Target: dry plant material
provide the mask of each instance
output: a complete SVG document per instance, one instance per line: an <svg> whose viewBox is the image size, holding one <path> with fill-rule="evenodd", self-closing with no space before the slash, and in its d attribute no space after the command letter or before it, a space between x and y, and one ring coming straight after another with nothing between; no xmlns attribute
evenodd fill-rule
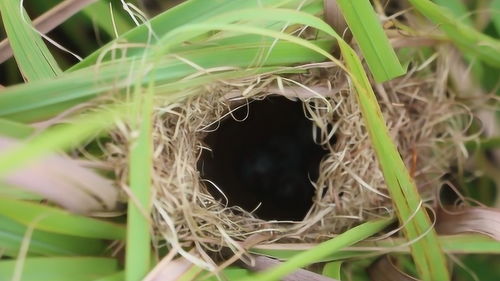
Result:
<svg viewBox="0 0 500 281"><path fill-rule="evenodd" d="M271 234L268 241L283 239L287 241L316 242L322 241L365 221L390 214L392 205L356 100L344 74L330 62L295 67L304 74L281 76L271 73L237 80L223 81L191 90L196 94L178 103L164 105L159 94L156 103L153 134L154 144L154 204L153 219L155 223L156 245L160 248L165 242L176 247L194 247L198 253L218 252L228 246L235 254L242 251L240 243L255 233ZM286 221L264 220L252 213L253 204L246 209L229 204L219 188L220 183L202 178L198 163L203 153L210 153L207 137L219 128L226 118L232 118L234 108L267 98L272 95L280 95L302 103L304 114L314 126L309 136L327 152L321 160L311 199L312 205L302 219L294 222ZM443 76L437 75L425 65L436 63L431 61L422 66L414 65L406 76L375 86L385 119L402 156L413 175L424 198L430 201L434 199L436 189L461 151L458 144L464 141L462 135L469 123L464 121L468 116L468 111L444 90ZM120 186L126 186L128 175L128 144L134 133L127 124L120 124L119 129L111 133L112 142L107 143L107 164L113 166ZM197 259L208 266L213 263L202 254L197 257L182 252L189 259ZM438 56L437 63L441 68L442 62ZM264 122L274 122L272 118ZM235 139L227 139L228 144Z"/></svg>
<svg viewBox="0 0 500 281"><path fill-rule="evenodd" d="M438 233L446 235L464 233L480 233L488 236L496 240L500 241L500 210L498 209L483 207L468 207L461 209L457 209L447 210L443 208L438 210L436 229Z"/></svg>
<svg viewBox="0 0 500 281"><path fill-rule="evenodd" d="M98 211L106 211L113 210L116 206L118 198L118 191L112 181L100 175L95 171L82 166L80 162L63 155L53 155L45 157L8 174L3 180L6 184L20 188L38 194L52 202L56 203L71 211L78 213L88 213ZM0 138L0 155L5 151L11 149L17 145L20 141L4 138Z"/></svg>

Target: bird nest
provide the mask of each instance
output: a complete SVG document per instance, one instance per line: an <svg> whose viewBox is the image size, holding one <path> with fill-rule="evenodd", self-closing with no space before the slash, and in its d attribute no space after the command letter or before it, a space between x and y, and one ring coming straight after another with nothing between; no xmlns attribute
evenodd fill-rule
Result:
<svg viewBox="0 0 500 281"><path fill-rule="evenodd" d="M345 73L330 62L296 67L291 75L268 73L236 80L221 81L195 89L195 94L177 102L166 104L157 99L154 111L153 138L154 142L153 217L156 247L167 245L179 249L194 246L199 254L218 252L226 246L235 251L241 248L241 242L255 234L265 234L261 242L280 241L322 241L374 217L387 216L393 212L387 188L360 111L354 92ZM467 126L467 110L456 102L454 97L443 90L442 80L431 71L417 73L415 68L404 77L374 86L387 126L408 168L425 200L434 201L443 177L459 155L456 143ZM107 161L113 164L118 182L124 186L128 181L128 145L133 136L133 131L124 127L111 133L112 141L108 143Z"/></svg>

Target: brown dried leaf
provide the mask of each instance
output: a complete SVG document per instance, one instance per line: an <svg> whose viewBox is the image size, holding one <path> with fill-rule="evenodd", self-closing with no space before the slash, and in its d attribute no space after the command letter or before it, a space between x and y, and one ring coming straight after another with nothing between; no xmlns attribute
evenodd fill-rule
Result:
<svg viewBox="0 0 500 281"><path fill-rule="evenodd" d="M368 273L370 277L370 280L375 281L414 281L419 280L410 276L398 269L391 261L389 256L382 256L373 263L368 269Z"/></svg>
<svg viewBox="0 0 500 281"><path fill-rule="evenodd" d="M78 161L63 155L52 155L38 160L14 171L6 176L1 180L8 185L17 187L40 195L48 200L58 204L71 211L78 213L87 213L94 211L110 210L115 208L118 197L118 189L112 185L112 181L100 175L93 170L83 167ZM6 151L17 145L19 141L2 137L0 137L0 156L4 150Z"/></svg>
<svg viewBox="0 0 500 281"><path fill-rule="evenodd" d="M493 238L494 239L500 241L500 209L482 207L471 207L459 210L451 210L439 209L437 213L437 218L436 229L439 234L453 234L466 233L470 232L483 234Z"/></svg>

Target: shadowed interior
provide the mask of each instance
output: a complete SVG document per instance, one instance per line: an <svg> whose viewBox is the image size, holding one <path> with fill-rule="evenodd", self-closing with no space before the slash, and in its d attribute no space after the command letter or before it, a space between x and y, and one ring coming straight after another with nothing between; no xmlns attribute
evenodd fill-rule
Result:
<svg viewBox="0 0 500 281"><path fill-rule="evenodd" d="M268 97L261 101L255 101L234 111L233 115L238 121L231 117L222 120L218 129L207 136L204 141L213 151L204 151L198 165L202 178L212 181L222 190L229 200L229 206L237 205L248 211L255 210L254 214L261 219L270 220L302 220L312 204L312 198L314 194L314 188L311 182L317 179L320 159L328 152L313 141L312 133L313 129L312 122L305 117L302 103L291 101L283 97ZM219 200L226 201L213 185L207 184L210 193Z"/></svg>

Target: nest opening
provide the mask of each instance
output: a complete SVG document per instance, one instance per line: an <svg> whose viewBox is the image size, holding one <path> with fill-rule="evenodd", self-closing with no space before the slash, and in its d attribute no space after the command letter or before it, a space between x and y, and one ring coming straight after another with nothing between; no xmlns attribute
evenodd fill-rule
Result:
<svg viewBox="0 0 500 281"><path fill-rule="evenodd" d="M329 152L313 140L315 125L305 116L302 102L291 100L281 96L269 96L262 100L256 100L238 107L232 111L231 115L222 120L217 129L207 135L204 141L210 149L204 151L198 163L198 169L202 177L213 183L207 187L211 195L230 206L238 206L264 220L298 221L303 219L312 205L315 192L314 183L318 178L320 161Z"/></svg>

